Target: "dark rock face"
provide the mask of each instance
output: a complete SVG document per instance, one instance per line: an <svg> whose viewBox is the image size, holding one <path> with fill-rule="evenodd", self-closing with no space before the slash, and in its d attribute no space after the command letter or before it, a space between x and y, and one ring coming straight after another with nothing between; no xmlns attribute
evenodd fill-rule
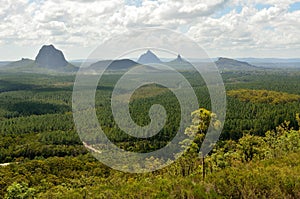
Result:
<svg viewBox="0 0 300 199"><path fill-rule="evenodd" d="M176 59L176 61L181 62L183 62L183 60L181 56L182 55L178 55Z"/></svg>
<svg viewBox="0 0 300 199"><path fill-rule="evenodd" d="M175 69L180 70L194 70L194 69L193 65L183 58L182 59L181 55L178 54L177 58L171 61L166 63L168 65Z"/></svg>
<svg viewBox="0 0 300 199"><path fill-rule="evenodd" d="M57 69L68 65L68 63L65 58L62 52L54 47L53 45L44 45L40 50L37 56L36 55L35 63L40 67L52 69Z"/></svg>
<svg viewBox="0 0 300 199"><path fill-rule="evenodd" d="M181 57L181 55L178 55L176 59L170 62L173 63L188 63L186 60Z"/></svg>
<svg viewBox="0 0 300 199"><path fill-rule="evenodd" d="M145 53L146 54L141 55L137 62L141 64L145 64L158 63L162 63L162 62L154 53L149 50Z"/></svg>

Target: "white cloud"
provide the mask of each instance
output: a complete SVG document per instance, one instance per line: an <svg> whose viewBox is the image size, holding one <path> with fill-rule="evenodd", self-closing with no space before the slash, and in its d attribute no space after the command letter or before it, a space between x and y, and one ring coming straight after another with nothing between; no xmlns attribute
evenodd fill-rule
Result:
<svg viewBox="0 0 300 199"><path fill-rule="evenodd" d="M265 56L260 54L263 51L283 50L281 54L275 56L289 56L290 50L288 50L298 48L297 52L299 53L300 39L300 16L299 18L300 11L288 13L286 8L278 7L278 3L274 3L271 7L262 9L260 10L251 5L243 7L241 14L234 11L231 12L218 19L207 18L207 19L198 23L190 28L188 35L195 39L209 51L216 51L217 48L220 54L237 53L232 56L239 56L238 53L242 54L245 52L250 51L254 54L246 56ZM273 3L273 1L265 1L265 3Z"/></svg>
<svg viewBox="0 0 300 199"><path fill-rule="evenodd" d="M289 13L287 7L298 0L254 0L250 2L243 0L155 0L145 0L137 6L131 4L126 6L125 2L117 0L106 0L102 1L90 0L49 0L28 2L27 0L1 0L0 15L1 19L0 30L0 46L13 44L21 46L36 45L41 45L45 43L52 43L64 46L70 53L73 45L89 47L95 46L115 34L124 32L130 28L149 27L164 27L180 31L184 30L186 34L197 41L202 46L214 55L220 54L227 49L233 49L227 52L247 52L251 49L260 50L284 49L287 57L290 48L297 51L300 47L300 26L300 11ZM216 11L221 12L229 7L233 9L218 18L213 15ZM256 4L270 5L262 9L256 8ZM241 12L234 11L236 6L242 6Z"/></svg>

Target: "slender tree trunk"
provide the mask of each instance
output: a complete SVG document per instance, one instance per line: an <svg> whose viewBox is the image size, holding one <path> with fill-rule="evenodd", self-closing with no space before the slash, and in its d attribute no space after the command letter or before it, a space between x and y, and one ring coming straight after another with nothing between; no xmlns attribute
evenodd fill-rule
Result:
<svg viewBox="0 0 300 199"><path fill-rule="evenodd" d="M205 179L205 158L203 155L202 160L203 175L203 182Z"/></svg>

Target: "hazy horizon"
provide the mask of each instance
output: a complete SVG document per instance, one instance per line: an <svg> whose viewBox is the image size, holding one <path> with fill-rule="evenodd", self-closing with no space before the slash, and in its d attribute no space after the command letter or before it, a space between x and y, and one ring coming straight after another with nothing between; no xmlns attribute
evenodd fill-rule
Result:
<svg viewBox="0 0 300 199"><path fill-rule="evenodd" d="M214 57L209 57L208 59L215 60L222 57L227 58L239 60L247 59L252 60L250 59L257 60L264 60L269 62L270 61L275 60L284 61L295 60L298 62L300 62L300 57L288 57L290 58L284 57L250 57L235 57L229 56L231 57L225 56L218 56ZM68 55L64 52L64 50L58 48L54 45L55 48L62 51L64 55L69 62L78 62L92 60L90 61L101 60L110 60L110 58L89 59L87 58L78 58L68 59ZM32 57L25 57L23 56L14 60L0 60L0 62L11 62L18 61L22 59L28 59L35 60L36 56L38 53L38 52L42 46L40 48L36 50L37 54ZM176 56L160 56L160 53L154 50L150 50L155 54L161 59L164 61L171 60L176 58ZM122 59L130 59L136 61L141 54L136 54L136 56L134 57L122 57ZM203 58L187 57L186 59L203 61L207 59ZM54 44L50 44L48 45L52 45Z"/></svg>

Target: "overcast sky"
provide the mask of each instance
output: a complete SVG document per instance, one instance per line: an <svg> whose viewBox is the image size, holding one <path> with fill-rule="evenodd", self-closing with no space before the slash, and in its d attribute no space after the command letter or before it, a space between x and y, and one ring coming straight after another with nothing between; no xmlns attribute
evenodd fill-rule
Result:
<svg viewBox="0 0 300 199"><path fill-rule="evenodd" d="M0 60L15 60L25 57L34 59L40 47L45 44L53 44L64 52L67 59L85 59L92 50L102 42L116 34L124 32L131 28L152 27L162 27L178 31L188 36L197 42L207 52L210 57L270 57L293 58L300 57L300 0L254 0L250 1L238 0L122 0L29 0L0 0Z"/></svg>

